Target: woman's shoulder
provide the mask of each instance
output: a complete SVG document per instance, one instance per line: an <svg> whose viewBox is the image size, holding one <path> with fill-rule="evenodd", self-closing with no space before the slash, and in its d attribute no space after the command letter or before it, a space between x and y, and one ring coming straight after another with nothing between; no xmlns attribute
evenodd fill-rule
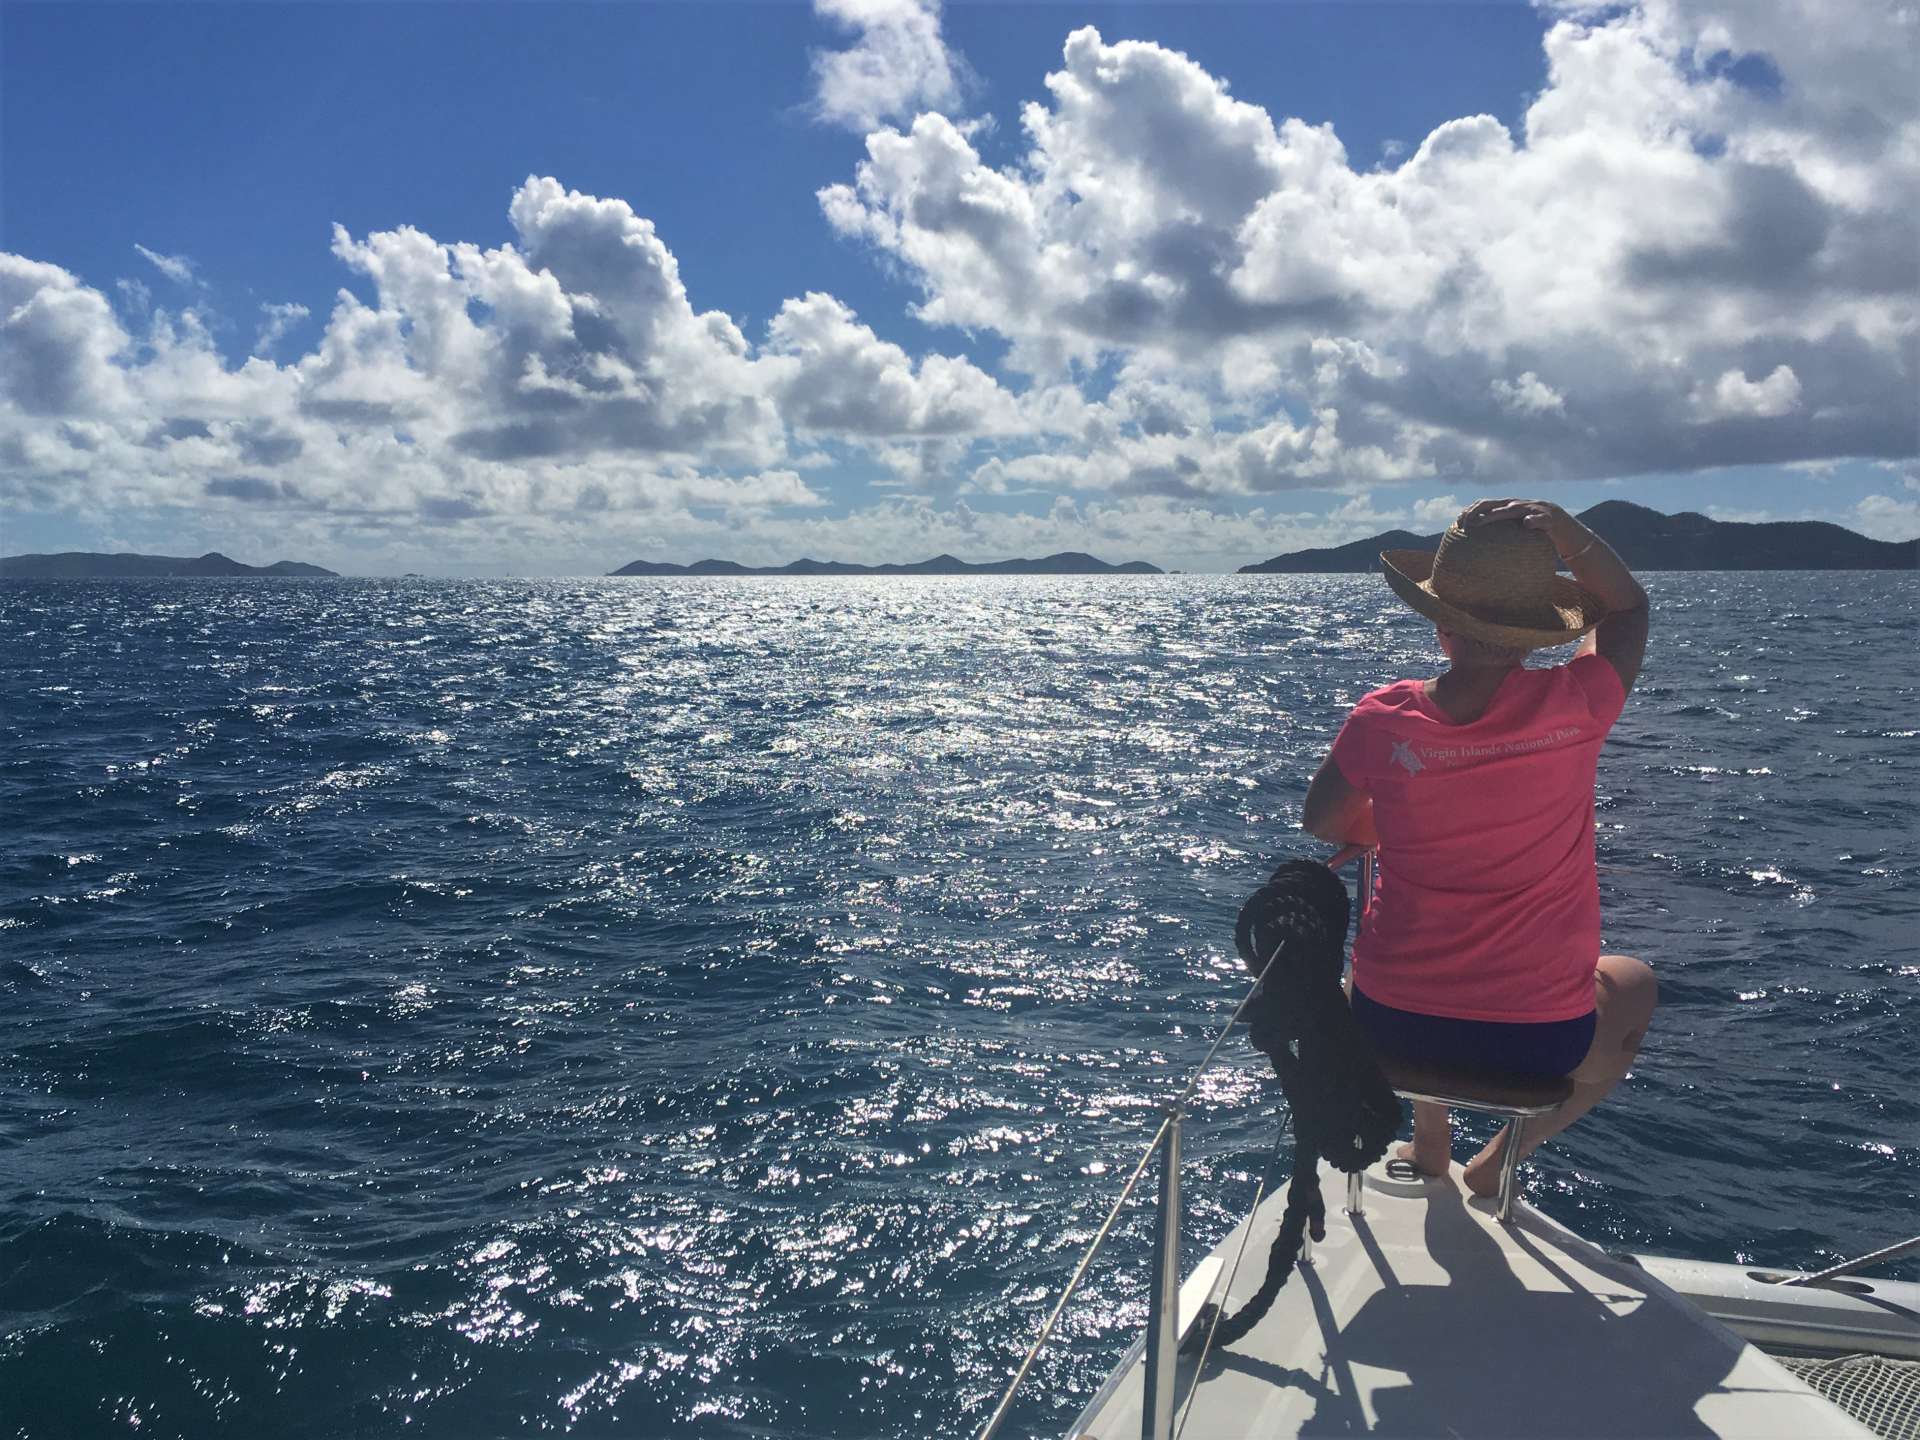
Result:
<svg viewBox="0 0 1920 1440"><path fill-rule="evenodd" d="M1420 679L1401 679L1368 692L1353 708L1353 715L1395 712L1418 707L1426 682Z"/></svg>
<svg viewBox="0 0 1920 1440"><path fill-rule="evenodd" d="M1609 724L1619 714L1625 699L1625 689L1610 662L1591 652L1584 652L1561 664L1530 668L1524 671L1525 681L1518 689L1536 704L1565 706L1586 715L1601 717Z"/></svg>
<svg viewBox="0 0 1920 1440"><path fill-rule="evenodd" d="M1522 673L1538 688L1578 688L1582 690L1604 688L1609 675L1617 682L1617 673L1610 662L1591 651L1583 651L1571 658L1552 665L1529 666Z"/></svg>

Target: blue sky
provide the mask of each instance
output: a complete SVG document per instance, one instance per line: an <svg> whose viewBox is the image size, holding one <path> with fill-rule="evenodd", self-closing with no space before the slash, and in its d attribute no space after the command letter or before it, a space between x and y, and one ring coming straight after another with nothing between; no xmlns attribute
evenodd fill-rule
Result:
<svg viewBox="0 0 1920 1440"><path fill-rule="evenodd" d="M124 274L150 279L133 246L189 256L234 317L217 337L232 358L245 358L258 302L296 300L323 312L288 335L312 343L334 290L355 281L326 250L332 223L358 234L408 223L437 236L495 244L511 239L504 199L527 174L555 175L571 188L624 198L662 230L699 302L762 325L787 297L814 288L842 296L888 339L924 345L931 337L903 313L915 291L821 223L813 190L844 177L861 152L860 136L811 122L809 52L838 38L804 3L19 5L4 8L5 245L61 265L100 285ZM976 5L949 9L945 31L979 75L980 109L1007 117L1039 93L1068 31L1091 22L1109 39L1157 39L1231 78L1236 95L1283 113L1332 122L1356 158L1371 164L1388 141L1417 139L1443 120L1485 108L1514 120L1544 77L1539 17L1524 5ZM1016 159L1016 134L988 147L996 163Z"/></svg>
<svg viewBox="0 0 1920 1440"><path fill-rule="evenodd" d="M1752 48L1705 49L1730 23L1708 5L1573 19L1521 5L1018 5L826 0L821 4L31 5L0 9L0 248L21 261L5 299L38 379L1 394L0 548L218 548L258 560L289 546L336 568L594 572L642 554L909 559L916 544L988 555L1073 546L1204 570L1434 517L1485 492L1535 489L1572 507L1613 496L1737 517L1817 515L1887 535L1920 533L1911 411L1915 286L1876 254L1912 240L1911 167L1892 140L1867 155L1830 100L1848 94L1896 137L1915 122L1875 6L1836 11L1836 41L1810 61L1784 56L1758 0L1732 8ZM537 372L454 253L562 246L524 271L563 276L573 328L536 346ZM410 232L445 258L476 327L461 363L420 348L434 323L373 238ZM635 236L647 221L685 292L652 318L620 295L636 274L595 268L585 226ZM1014 177L999 201L1043 218L987 247L953 206L999 176ZM1486 180L1416 176L1422 143L1451 123ZM529 176L557 181L545 242L508 217ZM1634 214L1665 183L1708 198L1669 229ZM1788 266L1742 228L1781 229L1783 212L1817 238ZM489 426L536 390L558 425ZM867 112L832 91L832 57L854 56ZM1855 422L1829 399L1861 388L1897 398ZM1656 126L1608 115L1611 73L1648 115ZM638 326L599 352L585 336L594 314ZM340 291L355 295L360 352L344 357ZM703 352L706 313L729 316L740 338ZM1194 321L1219 276L1232 276L1212 319ZM822 296L773 335L783 304ZM709 431L685 420L718 392ZM1580 164L1610 172L1583 194ZM1050 146L1021 115L1040 106ZM1623 232L1597 260L1590 235Z"/></svg>

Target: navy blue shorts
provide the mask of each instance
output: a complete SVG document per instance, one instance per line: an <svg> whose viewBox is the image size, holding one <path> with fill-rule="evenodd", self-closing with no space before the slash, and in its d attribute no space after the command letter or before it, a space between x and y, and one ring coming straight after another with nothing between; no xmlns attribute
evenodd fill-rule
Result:
<svg viewBox="0 0 1920 1440"><path fill-rule="evenodd" d="M1539 1023L1488 1022L1407 1012L1375 1002L1354 987L1350 1004L1357 1022L1381 1055L1422 1064L1495 1071L1516 1075L1561 1077L1571 1073L1586 1057L1596 1029L1595 1013L1563 1021Z"/></svg>

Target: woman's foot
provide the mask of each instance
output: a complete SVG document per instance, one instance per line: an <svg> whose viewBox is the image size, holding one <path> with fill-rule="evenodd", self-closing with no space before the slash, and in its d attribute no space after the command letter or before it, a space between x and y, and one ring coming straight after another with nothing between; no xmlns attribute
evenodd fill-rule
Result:
<svg viewBox="0 0 1920 1440"><path fill-rule="evenodd" d="M1477 1197L1489 1198L1498 1194L1505 1144L1511 1128L1503 1126L1481 1151L1470 1160L1463 1169L1463 1178L1466 1188Z"/></svg>
<svg viewBox="0 0 1920 1440"><path fill-rule="evenodd" d="M1422 1175L1433 1177L1445 1176L1450 1170L1451 1156L1445 1151L1422 1150L1417 1141L1401 1143L1395 1147L1392 1158L1407 1164Z"/></svg>
<svg viewBox="0 0 1920 1440"><path fill-rule="evenodd" d="M1414 1105L1414 1139L1395 1148L1392 1158L1407 1163L1423 1175L1436 1177L1448 1175L1451 1167L1451 1122L1447 1107L1430 1102L1416 1101Z"/></svg>

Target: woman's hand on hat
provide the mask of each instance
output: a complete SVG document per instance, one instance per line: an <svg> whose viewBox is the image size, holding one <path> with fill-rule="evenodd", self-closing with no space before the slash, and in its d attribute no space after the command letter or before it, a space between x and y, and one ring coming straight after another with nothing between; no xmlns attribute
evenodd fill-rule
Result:
<svg viewBox="0 0 1920 1440"><path fill-rule="evenodd" d="M1461 513L1458 522L1462 529L1471 529L1484 524L1500 521L1517 521L1527 528L1545 531L1558 549L1564 551L1565 541L1576 537L1580 528L1578 522L1560 506L1550 501L1505 498L1481 500Z"/></svg>
<svg viewBox="0 0 1920 1440"><path fill-rule="evenodd" d="M1570 518L1562 508L1549 501L1504 498L1480 500L1461 513L1458 522L1463 529L1474 528L1479 525L1499 521L1518 521L1531 529L1551 529L1556 522Z"/></svg>

